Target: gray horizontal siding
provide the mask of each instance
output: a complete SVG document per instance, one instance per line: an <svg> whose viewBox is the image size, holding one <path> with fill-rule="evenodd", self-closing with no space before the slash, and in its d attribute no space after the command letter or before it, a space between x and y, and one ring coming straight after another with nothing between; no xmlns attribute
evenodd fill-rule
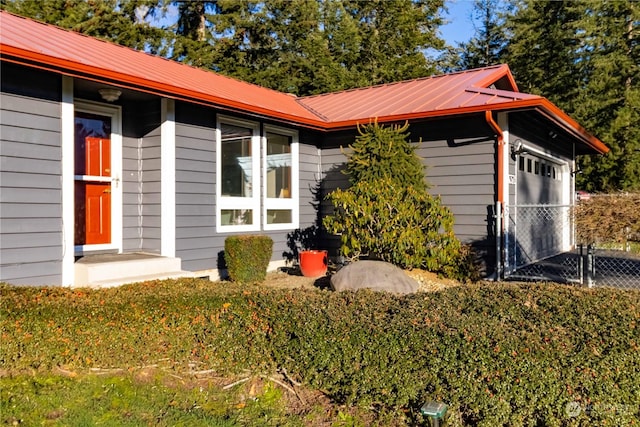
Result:
<svg viewBox="0 0 640 427"><path fill-rule="evenodd" d="M201 107L187 106L178 102L176 110L177 121L176 128L176 256L181 257L183 269L194 271L215 269L218 263L219 241L215 228L216 155L215 148L215 116L213 111Z"/></svg>
<svg viewBox="0 0 640 427"><path fill-rule="evenodd" d="M444 205L451 209L455 217L455 223L454 230L459 239L465 242L485 241L487 237L487 226L490 221L489 213L495 202L495 150L493 141L476 142L465 144L465 140L459 140L457 145L453 145L444 141L427 141L420 144L416 151L427 167L427 180L431 186L430 192L435 195L440 195Z"/></svg>
<svg viewBox="0 0 640 427"><path fill-rule="evenodd" d="M161 215L162 211L160 203L161 199L161 138L160 125L158 120L157 127L141 138L141 184L142 204L140 224L142 229L141 238L141 249L148 252L156 253L160 253L162 233L161 226ZM147 117L151 120L159 119L159 115L154 115L149 113Z"/></svg>
<svg viewBox="0 0 640 427"><path fill-rule="evenodd" d="M2 71L2 91L0 95L0 125L1 129L0 168L0 280L15 284L38 285L60 284L61 280L63 248L62 243L62 214L61 163L60 79L48 73L27 71L15 66L7 66L3 62ZM23 72L31 76L29 87L21 93L25 76Z"/></svg>
<svg viewBox="0 0 640 427"><path fill-rule="evenodd" d="M123 251L126 252L138 251L142 249L142 196L141 144L141 139L132 137L123 137L123 169L122 173L123 197ZM126 115L123 120L127 121Z"/></svg>

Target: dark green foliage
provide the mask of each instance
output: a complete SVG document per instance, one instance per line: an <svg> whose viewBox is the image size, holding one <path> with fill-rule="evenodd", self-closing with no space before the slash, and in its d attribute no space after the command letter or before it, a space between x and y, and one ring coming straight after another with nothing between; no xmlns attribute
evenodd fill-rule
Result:
<svg viewBox="0 0 640 427"><path fill-rule="evenodd" d="M338 293L302 289L279 290L230 284L222 286L201 279L145 283L100 291L0 287L2 346L0 361L4 370L48 372L59 365L71 370L95 367L125 369L163 362L183 373L195 364L199 370L214 369L222 375L245 370L269 373L285 369L289 377L326 392L334 401L375 408L379 412L397 411L398 417L416 410L428 398L449 403L448 426L565 425L634 425L639 417L640 378L639 323L640 292L530 284L492 284L461 286L439 292L402 296L365 291ZM576 402L582 410L576 418L567 418L566 405Z"/></svg>
<svg viewBox="0 0 640 427"><path fill-rule="evenodd" d="M611 152L603 157L584 158L581 162L582 174L578 176L578 186L590 191L640 190L640 3L632 1L618 1L587 3L589 12L584 14L581 24L580 42L593 48L580 50L580 70L584 76L585 85L575 103L574 115L582 124L597 135L611 148Z"/></svg>
<svg viewBox="0 0 640 427"><path fill-rule="evenodd" d="M424 49L442 47L443 43L434 29L443 22L438 13L443 4L442 0L420 1L403 0L381 1L335 0L323 2L312 0L284 0L248 1L222 0L215 2L172 2L178 5L180 14L176 28L177 33L199 42L195 44L183 43L177 59L194 64L201 64L216 71L271 88L300 95L313 94L425 76L434 73L434 65L423 53ZM205 52L203 62L202 48Z"/></svg>
<svg viewBox="0 0 640 427"><path fill-rule="evenodd" d="M509 63L522 91L546 96L612 149L606 156L593 156L580 159L582 174L577 177L579 187L592 191L633 190L640 188L640 48L638 32L640 17L640 3L632 1L619 0L604 2L582 1L560 2L543 2L531 0L521 0L514 13L507 21L511 37L503 61Z"/></svg>
<svg viewBox="0 0 640 427"><path fill-rule="evenodd" d="M409 142L408 123L403 126L394 125L390 126L383 126L375 122L358 128L359 134L356 138L354 144L349 146L348 162L346 170L351 184L355 184L359 182L370 182L374 183L381 179L387 179L401 186L410 186L421 192L428 188L425 178L425 167L415 152L416 147Z"/></svg>
<svg viewBox="0 0 640 427"><path fill-rule="evenodd" d="M449 276L460 278L457 266L461 265L460 244L453 232L453 214L426 191L428 187L424 175L425 169L413 146L408 140L407 126L383 126L373 123L360 128L360 134L350 148L346 170L352 185L346 189L337 189L327 196L335 211L323 219L323 225L330 233L340 235L342 255L352 258L365 256L390 262L404 268L423 268Z"/></svg>
<svg viewBox="0 0 640 427"><path fill-rule="evenodd" d="M225 244L224 257L230 279L237 282L244 283L254 283L264 281L268 265L271 259L273 250L273 241L269 236L261 235L240 235L236 236L230 236L225 239Z"/></svg>
<svg viewBox="0 0 640 427"><path fill-rule="evenodd" d="M403 268L420 268L458 278L458 267L460 263L460 244L453 232L453 215L446 207L442 206L439 199L430 195L424 190L418 190L411 186L404 186L385 177L375 181L361 181L346 190L337 189L328 196L335 208L334 214L323 219L325 227L333 233L340 235L343 255L350 257L366 256L390 262Z"/></svg>
<svg viewBox="0 0 640 427"><path fill-rule="evenodd" d="M459 44L458 49L460 56L460 60L457 69L466 70L500 64L502 61L503 50L508 41L505 31L503 10L505 7L505 3L498 0L474 0L474 7L473 16L480 24L475 31L474 37L467 42Z"/></svg>

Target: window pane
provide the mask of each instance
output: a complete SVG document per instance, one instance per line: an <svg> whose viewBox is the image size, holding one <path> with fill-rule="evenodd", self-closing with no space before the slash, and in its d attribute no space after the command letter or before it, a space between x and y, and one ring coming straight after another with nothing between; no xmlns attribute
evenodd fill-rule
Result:
<svg viewBox="0 0 640 427"><path fill-rule="evenodd" d="M266 166L267 170L266 175L266 198L291 198L292 164L291 141L291 137L272 133L267 133L267 151Z"/></svg>
<svg viewBox="0 0 640 427"><path fill-rule="evenodd" d="M221 225L249 225L253 224L253 210L249 209L221 209Z"/></svg>
<svg viewBox="0 0 640 427"><path fill-rule="evenodd" d="M253 168L252 147L251 141L252 131L250 128L246 128L225 124L221 124L222 139L221 144L221 168L222 174L221 178L222 196L241 197L252 197L253 181L252 172Z"/></svg>
<svg viewBox="0 0 640 427"><path fill-rule="evenodd" d="M275 210L267 209L267 224L288 224L292 222L292 210Z"/></svg>
<svg viewBox="0 0 640 427"><path fill-rule="evenodd" d="M108 143L111 137L111 118L88 113L76 112L74 122L75 148L75 175L110 176L110 164L104 162L110 160L106 154L110 152Z"/></svg>

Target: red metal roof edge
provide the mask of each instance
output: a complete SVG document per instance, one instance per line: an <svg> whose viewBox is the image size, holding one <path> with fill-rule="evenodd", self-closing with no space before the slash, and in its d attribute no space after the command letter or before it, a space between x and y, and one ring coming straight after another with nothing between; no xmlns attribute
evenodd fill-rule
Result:
<svg viewBox="0 0 640 427"><path fill-rule="evenodd" d="M162 84L155 81L85 65L79 63L16 48L0 44L0 51L4 60L4 55L11 55L16 58L46 65L40 68L69 75L82 76L86 74L96 76L95 81L100 81L112 85L126 88L149 87L148 92L170 97L179 98L199 99L220 106L281 119L292 122L308 125L312 127L321 127L325 122L319 117L317 121L308 119L295 114L289 114L258 106L215 96L208 93L186 90L177 85ZM24 65L32 66L34 65L13 60L11 62L20 63ZM65 69L69 72L61 72Z"/></svg>
<svg viewBox="0 0 640 427"><path fill-rule="evenodd" d="M507 77L507 79L512 87L513 92L519 92L517 85L508 65L506 64L501 64L496 66L498 69L494 75L489 76L483 80L481 80L474 85L476 87L482 87L486 88L499 80L503 77Z"/></svg>
<svg viewBox="0 0 640 427"><path fill-rule="evenodd" d="M207 93L184 89L176 85L166 84L102 68L84 65L80 63L28 50L0 44L0 58L33 67L35 62L40 68L64 74L80 76L87 75L97 76L95 80L107 83L124 87L149 88L149 92L184 100L209 102L216 105L285 121L304 126L327 131L356 126L364 121L364 119L329 122L315 111L304 105L303 100L314 97L329 96L352 91L369 90L376 87L400 84L408 82L399 82L326 94L295 98L297 102L319 120L302 117L294 113L282 112L226 98L217 97ZM540 109L550 119L569 131L596 151L603 154L609 151L602 141L590 134L574 120L545 98L536 97L531 99L524 99L451 109L376 117L371 117L367 120L377 120L383 122L408 120L433 117L459 115L489 111L535 108ZM494 68L495 72L470 86L470 90L490 85L501 78L506 76L514 88L514 93L519 93L509 67L505 64L435 76L431 76L413 80L433 79ZM75 34L105 43L109 42L73 32ZM0 14L8 14L25 20L29 19L0 10ZM52 25L30 20L63 31L68 31ZM218 74L219 76L250 85L249 83ZM165 59L134 50L139 54L152 56L157 59ZM16 59L5 58L6 55L13 55ZM195 70L200 69L182 64Z"/></svg>
<svg viewBox="0 0 640 427"><path fill-rule="evenodd" d="M375 120L380 123L402 121L429 118L481 113L488 111L503 111L529 109L536 109L547 118L572 134L601 155L611 150L600 140L592 135L560 109L545 98L533 95L536 98L522 99L499 103L480 105L419 113L404 114L374 117L366 119L354 120L345 120L337 122L326 123L327 130L341 130L354 127L370 120Z"/></svg>

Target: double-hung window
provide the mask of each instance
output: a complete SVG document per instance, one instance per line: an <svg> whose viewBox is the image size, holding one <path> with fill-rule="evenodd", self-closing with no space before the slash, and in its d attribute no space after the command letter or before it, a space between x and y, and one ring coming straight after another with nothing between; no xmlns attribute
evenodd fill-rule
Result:
<svg viewBox="0 0 640 427"><path fill-rule="evenodd" d="M217 230L223 232L271 230L298 228L298 148L297 133L288 129L266 126L261 137L259 124L221 116L218 123L217 148Z"/></svg>

